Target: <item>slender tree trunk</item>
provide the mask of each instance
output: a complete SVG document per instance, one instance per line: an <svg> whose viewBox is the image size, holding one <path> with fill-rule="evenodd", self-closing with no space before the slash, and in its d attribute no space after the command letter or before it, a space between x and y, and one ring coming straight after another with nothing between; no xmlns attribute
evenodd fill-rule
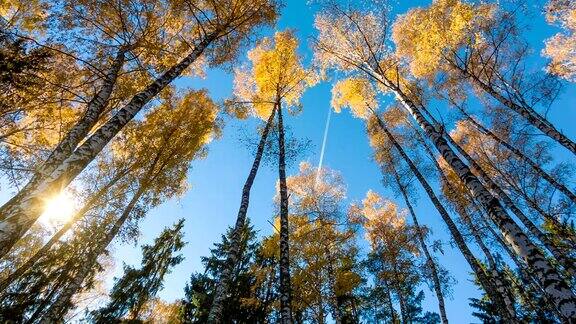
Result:
<svg viewBox="0 0 576 324"><path fill-rule="evenodd" d="M219 283L215 291L212 305L207 322L217 324L223 321L222 315L224 302L228 293L232 270L242 257L241 249L242 231L245 225L247 212L249 205L250 191L258 171L265 147L266 141L274 120L276 109L276 105L274 105L261 136L255 157L249 175L245 182L242 192L241 202L236 221L232 234L230 248L228 252L225 267L220 276Z"/></svg>
<svg viewBox="0 0 576 324"><path fill-rule="evenodd" d="M515 214L526 227L551 253L570 274L575 275L576 273L576 268L571 260L569 260L563 252L558 249L555 245L516 205L508 195L500 188L471 156L457 143L452 139L450 135L445 133L445 137L452 146L456 148L459 153L470 163L472 172L478 175L492 192L503 201L506 206ZM576 302L575 304L574 315L576 318Z"/></svg>
<svg viewBox="0 0 576 324"><path fill-rule="evenodd" d="M486 210L494 222L503 233L506 240L510 242L516 252L532 267L535 274L544 288L565 318L576 319L576 297L571 289L546 257L506 212L500 203L482 184L478 179L454 152L450 147L443 136L424 117L417 106L394 84L380 76L379 81L388 88L393 91L397 99L412 116L418 125L431 140L439 152Z"/></svg>
<svg viewBox="0 0 576 324"><path fill-rule="evenodd" d="M509 322L513 322L516 316L514 312L510 312L512 307L505 302L503 292L498 290L494 285L488 274L484 272L480 263L474 256L466 244L465 241L457 227L427 181L394 137L389 131L379 116L374 113L374 116L381 130L385 133L387 137L400 154L423 187L432 202L440 214L443 220L447 225L453 239L466 260L476 275L481 285L497 308L501 316Z"/></svg>
<svg viewBox="0 0 576 324"><path fill-rule="evenodd" d="M117 235L121 228L128 218L139 200L146 191L144 186L141 185L128 204L119 218L114 223L111 229L107 231L105 235L101 240L98 245L88 256L86 262L82 263L80 267L70 283L65 288L57 300L47 309L44 323L56 323L60 322L70 308L72 299L75 294L81 291L82 284L96 263L98 258Z"/></svg>
<svg viewBox="0 0 576 324"><path fill-rule="evenodd" d="M482 125L469 115L462 107L457 107L466 118L466 120L472 124L482 133L490 137L496 142L504 147L514 154L519 159L529 165L535 172L537 174L551 184L551 185L562 193L573 202L576 202L576 195L567 187L563 184L560 183L550 175L535 162L518 149L499 137L493 132Z"/></svg>
<svg viewBox="0 0 576 324"><path fill-rule="evenodd" d="M507 98L475 75L466 69L461 67L453 62L449 63L454 67L465 77L472 81L471 83L480 88L499 102L512 110L527 120L532 125L540 130L547 136L554 140L569 150L574 154L576 154L576 144L566 136L556 129L550 122L540 115L532 108L526 105L517 103Z"/></svg>
<svg viewBox="0 0 576 324"><path fill-rule="evenodd" d="M76 212L72 219L71 219L52 236L49 241L44 244L35 254L17 269L2 281L0 283L0 293L4 292L9 285L17 280L25 273L59 241L77 221L81 219L89 210L93 208L100 198L113 186L126 175L126 172L121 172L104 186L91 196L91 197L84 205L81 209Z"/></svg>
<svg viewBox="0 0 576 324"><path fill-rule="evenodd" d="M289 227L288 194L286 181L285 158L284 128L283 124L281 103L279 99L277 103L278 109L278 133L279 155L279 180L280 202L280 260L279 264L280 272L280 302L281 324L292 324L291 297L290 260L289 257Z"/></svg>
<svg viewBox="0 0 576 324"><path fill-rule="evenodd" d="M442 323L447 324L448 321L445 308L444 297L442 291L439 277L436 264L429 251L425 241L424 235L420 226L419 222L409 198L407 194L406 189L401 183L397 172L394 165L394 170L393 170L396 182L401 192L408 209L412 217L413 222L416 227L418 239L420 243L421 247L426 259L426 263L429 268L431 272L434 289L438 301L438 305Z"/></svg>
<svg viewBox="0 0 576 324"><path fill-rule="evenodd" d="M68 271L64 271L63 273L58 276L56 285L54 285L48 294L42 300L31 316L27 319L26 324L31 324L35 322L41 316L43 312L50 303L60 288L66 284L62 279L68 275Z"/></svg>
<svg viewBox="0 0 576 324"><path fill-rule="evenodd" d="M385 289L386 293L386 304L389 310L392 322L394 324L398 323L398 321L395 309L394 309L392 301L392 297L389 285L387 281L383 279L383 285Z"/></svg>
<svg viewBox="0 0 576 324"><path fill-rule="evenodd" d="M67 187L75 178L97 155L104 147L144 106L194 62L217 37L219 32L215 32L203 38L189 55L172 67L142 91L133 97L129 103L120 110L94 133L65 160L43 181L35 189L21 195L21 200L16 204L6 204L0 208L0 257L6 254L43 212L43 199L53 193L58 192Z"/></svg>

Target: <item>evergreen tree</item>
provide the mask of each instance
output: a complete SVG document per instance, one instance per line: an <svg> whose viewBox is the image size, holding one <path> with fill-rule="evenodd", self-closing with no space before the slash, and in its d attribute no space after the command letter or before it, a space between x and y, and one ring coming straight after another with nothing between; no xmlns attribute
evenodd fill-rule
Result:
<svg viewBox="0 0 576 324"><path fill-rule="evenodd" d="M166 274L170 273L171 269L180 263L183 259L182 255L174 255L185 246L182 229L185 221L182 219L171 228L167 228L155 239L153 245L146 245L142 247L143 256L140 269L125 265L124 268L124 275L116 281L110 295L111 299L109 303L104 307L92 313L92 319L97 323L111 323L118 322L127 315L132 320L138 320L139 317L145 303L155 297L158 291L163 288L163 281Z"/></svg>
<svg viewBox="0 0 576 324"><path fill-rule="evenodd" d="M229 283L229 293L223 301L222 319L226 323L253 323L262 317L258 309L245 304L243 300L252 297L252 287L256 280L252 268L254 266L259 243L256 239L256 233L248 219L240 232L239 250L241 258L237 260L233 269ZM185 286L185 297L182 303L181 320L186 323L206 323L212 305L219 276L225 267L229 249L233 242L234 228L229 228L224 236L223 234L220 242L214 244L214 248L210 249L210 256L202 257L202 262L204 266L204 273L192 273L189 283Z"/></svg>

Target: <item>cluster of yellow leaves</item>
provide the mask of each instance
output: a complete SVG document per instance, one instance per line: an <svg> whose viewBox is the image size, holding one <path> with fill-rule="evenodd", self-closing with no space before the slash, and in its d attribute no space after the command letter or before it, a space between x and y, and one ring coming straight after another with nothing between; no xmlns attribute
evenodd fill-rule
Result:
<svg viewBox="0 0 576 324"><path fill-rule="evenodd" d="M220 131L217 119L218 108L203 89L199 91L190 91L183 96L169 99L146 115L143 121L132 124L125 129L121 138L112 144L112 151L115 159L133 165L133 176L142 178L149 169L152 163L156 162L152 174L154 178L150 192L158 199L182 194L188 187L186 177L190 162L194 159L204 157L206 153L206 146Z"/></svg>
<svg viewBox="0 0 576 324"><path fill-rule="evenodd" d="M317 216L332 216L327 214L335 213L343 199L346 197L346 188L343 179L339 173L326 168L317 169L307 162L301 162L299 168L299 174L287 178L287 185L290 195L290 210L299 214L313 214Z"/></svg>
<svg viewBox="0 0 576 324"><path fill-rule="evenodd" d="M298 41L291 31L276 32L273 38L265 38L253 49L249 52L248 57L251 62L251 68L237 69L235 73L234 93L243 102L250 103L254 109L253 114L261 119L267 119L276 103L281 102L288 107L299 107L301 97L305 89L315 84L318 80L317 76L312 70L303 68L301 57L297 54ZM239 116L246 116L247 112L242 112Z"/></svg>
<svg viewBox="0 0 576 324"><path fill-rule="evenodd" d="M293 295L299 297L292 302L293 311L301 311L310 307L316 308L330 300L334 294L339 297L350 293L362 283L362 278L353 267L356 250L354 243L355 232L348 230L339 230L333 223L311 218L303 215L290 215L290 243L291 279ZM279 234L277 233L263 240L263 255L279 259ZM275 226L279 227L279 219L276 217Z"/></svg>
<svg viewBox="0 0 576 324"><path fill-rule="evenodd" d="M353 115L356 117L364 119L368 118L377 108L376 94L370 82L363 78L346 78L348 79L341 80L334 84L332 91L332 99L331 104L335 112L339 113L344 107L349 107Z"/></svg>
<svg viewBox="0 0 576 324"><path fill-rule="evenodd" d="M299 311L312 307L325 307L324 303L330 300L334 294L338 296L344 296L360 285L363 280L354 268L354 260L357 250L355 243L355 232L349 228L340 229L337 223L341 204L346 196L346 189L341 175L335 171L325 168L318 170L309 163L303 162L300 166L300 172L296 175L286 178L290 197L290 212L289 223L291 274L293 294L300 298L293 300L293 309ZM280 219L276 217L274 224L276 232L263 240L261 253L266 257L279 259L279 237ZM263 273L259 274L265 277L270 275ZM315 321L322 321L316 317Z"/></svg>
<svg viewBox="0 0 576 324"><path fill-rule="evenodd" d="M546 8L547 13L546 18L549 23L558 25L564 29L564 31L556 34L546 41L546 46L543 51L543 54L551 59L548 68L550 72L570 81L576 81L576 2L568 0L550 0Z"/></svg>
<svg viewBox="0 0 576 324"><path fill-rule="evenodd" d="M3 28L15 28L27 31L37 31L43 25L42 23L46 17L46 11L48 4L41 0L0 0L0 20L1 18L0 27Z"/></svg>
<svg viewBox="0 0 576 324"><path fill-rule="evenodd" d="M143 308L141 318L144 318L144 323L165 324L173 324L180 323L179 316L180 309L181 305L180 305L179 301L169 303L158 298L154 298L154 299L147 301Z"/></svg>
<svg viewBox="0 0 576 324"><path fill-rule="evenodd" d="M418 77L432 77L441 67L445 55L449 55L463 45L473 45L477 36L479 29L493 18L496 6L489 4L469 4L459 0L436 0L429 7L413 9L398 19L393 26L392 36L396 46L396 50L399 56L407 58L410 62L411 72Z"/></svg>
<svg viewBox="0 0 576 324"><path fill-rule="evenodd" d="M393 237L398 236L406 230L406 224L405 220L406 210L399 210L398 206L392 201L386 199L369 189L361 206L353 205L350 211L350 215L354 221L362 224L365 230L365 234L366 238L370 243L373 249L377 249L378 246L384 245L388 245L388 240L391 240Z"/></svg>

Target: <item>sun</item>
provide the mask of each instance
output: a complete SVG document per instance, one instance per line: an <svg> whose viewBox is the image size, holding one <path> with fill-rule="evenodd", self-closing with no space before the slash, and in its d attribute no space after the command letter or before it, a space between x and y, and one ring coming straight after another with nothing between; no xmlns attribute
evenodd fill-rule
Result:
<svg viewBox="0 0 576 324"><path fill-rule="evenodd" d="M70 194L64 192L60 194L47 200L45 204L45 208L43 214L40 216L44 223L60 223L65 222L71 218L74 213L75 209L75 203Z"/></svg>

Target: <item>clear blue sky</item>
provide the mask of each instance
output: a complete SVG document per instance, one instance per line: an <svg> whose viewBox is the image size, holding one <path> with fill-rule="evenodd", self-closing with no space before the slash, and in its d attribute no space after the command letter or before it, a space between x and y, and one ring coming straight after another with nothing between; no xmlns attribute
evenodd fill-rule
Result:
<svg viewBox="0 0 576 324"><path fill-rule="evenodd" d="M182 251L186 259L166 278L165 287L160 296L169 301L183 296L183 288L192 272L202 271L200 257L207 255L212 244L220 239L220 235L235 221L242 187L252 162L252 153L239 142L239 128L244 127L252 133L255 129L255 121L237 121L227 118L222 138L210 144L208 157L204 160L194 161L189 176L191 190L178 200L170 201L151 211L141 225L142 235L137 246L116 246L114 255L116 259L116 275L120 274L122 263L137 264L140 258L140 245L151 242L165 226L169 226L183 216L186 220L185 231L188 244ZM348 188L348 202L364 198L368 189L372 189L394 199L393 193L381 186L379 170L371 160L372 151L368 145L362 121L355 119L347 112L333 114L324 161L324 165L342 173ZM310 139L315 147L303 158L316 166L318 161L326 115L329 108L331 84L323 83L307 91L302 100L304 108L302 115L287 118L287 123L297 137ZM470 315L469 298L479 296L478 292L471 283L470 269L458 251L448 247L445 255L438 255L440 261L459 282L453 287L453 298L447 299L447 314L453 323L479 322ZM268 235L273 231L268 223L273 212L272 199L274 195L277 171L266 165L260 171L252 190L249 215L260 235ZM312 57L307 38L314 34L313 23L315 9L307 5L305 0L288 0L276 29L294 28L301 41L301 53L308 58ZM576 87L569 85L552 109L548 117L571 138L576 138L576 101ZM217 69L208 71L205 79L181 80L178 85L195 88L206 87L216 101L230 96L232 89L232 76L227 72ZM546 25L542 15L538 15L530 22L534 25L525 33L534 50L534 61L542 67L544 62L539 56L544 40L558 30ZM417 212L422 221L433 229L433 238L448 241L447 231L439 216L426 197L418 200ZM430 1L398 1L394 12L405 13L411 5L427 5ZM427 294L424 306L426 310L437 311L437 305L433 295L427 288L423 287ZM296 162L288 174L296 172Z"/></svg>

